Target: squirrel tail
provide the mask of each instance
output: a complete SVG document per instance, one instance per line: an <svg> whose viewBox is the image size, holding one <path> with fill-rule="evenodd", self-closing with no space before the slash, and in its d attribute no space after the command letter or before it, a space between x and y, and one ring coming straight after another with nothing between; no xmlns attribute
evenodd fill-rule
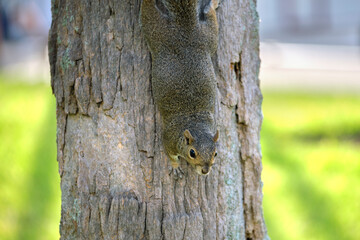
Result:
<svg viewBox="0 0 360 240"><path fill-rule="evenodd" d="M189 20L197 20L202 18L209 10L214 0L153 0L158 8L163 14L168 16L174 19Z"/></svg>
<svg viewBox="0 0 360 240"><path fill-rule="evenodd" d="M215 7L218 0L143 0L141 7L141 27L150 48L153 54L160 49L159 46L166 46L169 48L177 48L176 44L171 44L172 42L176 42L175 38L182 38L184 41L186 37L193 40L192 42L202 46L207 44L204 39L211 45L216 46L215 42L217 41L217 25ZM192 39L191 33L192 34L202 36L201 39ZM183 32L178 29L186 30L188 31ZM205 24L198 24L201 22Z"/></svg>

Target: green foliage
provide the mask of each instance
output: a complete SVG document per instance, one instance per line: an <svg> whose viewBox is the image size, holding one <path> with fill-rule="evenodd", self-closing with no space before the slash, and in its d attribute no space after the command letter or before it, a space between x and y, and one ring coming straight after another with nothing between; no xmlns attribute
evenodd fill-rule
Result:
<svg viewBox="0 0 360 240"><path fill-rule="evenodd" d="M56 134L55 101L51 93L50 87L40 84L34 85L4 82L1 75L0 84L0 182L0 239L59 239L60 203L60 182L56 158Z"/></svg>
<svg viewBox="0 0 360 240"><path fill-rule="evenodd" d="M289 94L271 92L264 94L263 108L264 118L263 127L261 132L263 160L263 170L262 179L264 183L264 208L265 218L270 237L277 240L304 240L360 239L360 229L358 225L360 221L360 213L359 209L360 193L360 96L309 94Z"/></svg>

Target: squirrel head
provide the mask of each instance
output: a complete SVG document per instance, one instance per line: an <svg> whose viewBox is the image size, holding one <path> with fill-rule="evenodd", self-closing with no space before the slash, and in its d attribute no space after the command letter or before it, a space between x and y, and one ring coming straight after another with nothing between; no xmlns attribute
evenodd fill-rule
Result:
<svg viewBox="0 0 360 240"><path fill-rule="evenodd" d="M216 149L216 142L219 136L218 130L215 135L209 133L198 131L192 131L192 133L187 129L183 132L183 136L180 139L178 147L179 147L180 155L182 157L192 166L199 175L206 175L210 172L211 168L214 163L215 158L217 154Z"/></svg>

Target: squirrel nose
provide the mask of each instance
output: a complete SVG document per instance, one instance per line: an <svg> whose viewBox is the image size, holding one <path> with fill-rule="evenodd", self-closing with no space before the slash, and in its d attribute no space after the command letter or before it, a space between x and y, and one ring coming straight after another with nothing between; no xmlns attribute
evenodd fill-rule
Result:
<svg viewBox="0 0 360 240"><path fill-rule="evenodd" d="M209 171L209 167L203 167L202 170L202 174L208 174Z"/></svg>

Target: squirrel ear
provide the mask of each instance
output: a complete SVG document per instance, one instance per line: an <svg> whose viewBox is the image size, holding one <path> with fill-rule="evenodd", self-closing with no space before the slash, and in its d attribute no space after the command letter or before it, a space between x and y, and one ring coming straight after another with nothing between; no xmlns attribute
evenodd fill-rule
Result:
<svg viewBox="0 0 360 240"><path fill-rule="evenodd" d="M184 132L184 135L187 142L187 144L191 144L193 141L194 140L192 135L191 135L190 131L186 129Z"/></svg>
<svg viewBox="0 0 360 240"><path fill-rule="evenodd" d="M217 129L215 136L214 134L213 140L215 143L218 139L219 135L219 131Z"/></svg>

